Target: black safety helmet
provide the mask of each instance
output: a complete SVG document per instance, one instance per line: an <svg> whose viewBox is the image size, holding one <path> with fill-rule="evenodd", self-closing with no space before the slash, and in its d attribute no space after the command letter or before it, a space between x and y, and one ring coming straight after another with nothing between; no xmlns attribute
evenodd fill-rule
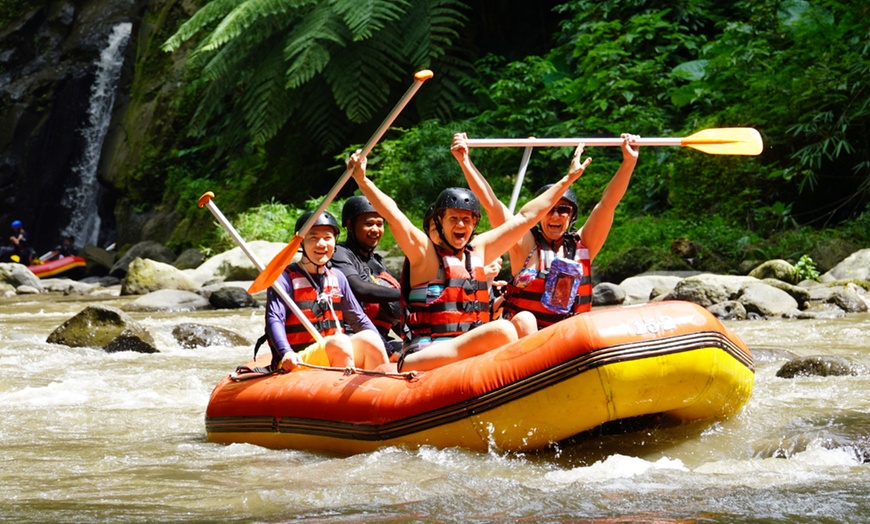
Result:
<svg viewBox="0 0 870 524"><path fill-rule="evenodd" d="M361 195L350 197L343 205L341 213L341 224L350 231L352 229L354 219L358 216L365 213L378 213L377 211L366 197Z"/></svg>
<svg viewBox="0 0 870 524"><path fill-rule="evenodd" d="M562 196L561 198L567 200L572 205L573 209L572 217L569 224L573 224L577 218L579 207L579 200L575 192L569 187ZM536 192L535 197L539 196L545 192L553 186L553 184L546 184Z"/></svg>
<svg viewBox="0 0 870 524"><path fill-rule="evenodd" d="M324 211L311 226L331 226L333 229L336 236L338 236L340 232L339 224L333 215L327 211ZM312 215L315 211L308 211L298 218L295 225L294 233L298 233L306 222Z"/></svg>
<svg viewBox="0 0 870 524"><path fill-rule="evenodd" d="M481 208L480 203L476 195L470 190L466 188L452 187L442 191L436 199L434 206L434 213L440 216L445 209L458 209L471 211L476 221L481 218Z"/></svg>

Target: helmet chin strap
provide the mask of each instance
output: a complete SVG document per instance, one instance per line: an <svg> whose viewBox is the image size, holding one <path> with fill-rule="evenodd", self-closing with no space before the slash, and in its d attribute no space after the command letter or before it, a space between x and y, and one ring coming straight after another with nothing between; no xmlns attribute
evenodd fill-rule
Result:
<svg viewBox="0 0 870 524"><path fill-rule="evenodd" d="M457 255L464 250L462 249L458 249L453 246L449 241L444 233L440 217L435 216L433 219L435 222L437 232L442 242L442 247L451 251L455 257Z"/></svg>
<svg viewBox="0 0 870 524"><path fill-rule="evenodd" d="M302 259L307 261L315 267L315 273L320 274L322 269L327 265L325 264L319 265L314 262L308 255L304 247L303 246L302 253ZM300 265L301 268L307 272L307 270L304 265Z"/></svg>

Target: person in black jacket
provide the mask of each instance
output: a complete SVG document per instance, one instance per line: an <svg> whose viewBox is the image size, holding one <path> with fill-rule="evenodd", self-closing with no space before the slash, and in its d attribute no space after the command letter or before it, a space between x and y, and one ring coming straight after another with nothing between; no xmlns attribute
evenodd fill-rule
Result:
<svg viewBox="0 0 870 524"><path fill-rule="evenodd" d="M377 212L365 196L353 196L344 203L341 215L342 225L347 231L347 240L337 244L331 265L344 273L356 298L363 306L366 313L376 326L384 341L388 353L392 354L402 347L402 318L400 304L400 287L398 281L388 270L379 254L375 250L384 234L384 219Z"/></svg>

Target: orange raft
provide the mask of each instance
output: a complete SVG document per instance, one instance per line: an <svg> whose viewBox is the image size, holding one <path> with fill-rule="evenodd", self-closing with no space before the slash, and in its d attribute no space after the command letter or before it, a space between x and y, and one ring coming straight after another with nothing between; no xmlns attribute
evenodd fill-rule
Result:
<svg viewBox="0 0 870 524"><path fill-rule="evenodd" d="M83 268L87 265L85 259L77 256L67 256L34 265L27 266L30 271L40 278L46 278L60 276L77 276L84 271L78 268Z"/></svg>
<svg viewBox="0 0 870 524"><path fill-rule="evenodd" d="M464 447L479 450L529 451L544 447L610 421L660 412L684 421L726 417L735 413L749 400L754 380L754 359L745 344L706 310L692 303L674 301L596 310L570 318L525 338L478 356L406 378L355 374L347 376L335 371L307 369L245 381L234 381L229 375L214 388L205 414L209 441L223 443L250 443L271 448L317 450L349 454L371 451L384 446ZM257 365L267 364L271 355L263 355Z"/></svg>

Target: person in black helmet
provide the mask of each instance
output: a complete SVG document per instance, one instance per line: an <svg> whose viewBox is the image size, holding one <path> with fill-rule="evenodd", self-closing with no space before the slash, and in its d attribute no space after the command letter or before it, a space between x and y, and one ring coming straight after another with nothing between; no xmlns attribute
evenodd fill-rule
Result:
<svg viewBox="0 0 870 524"><path fill-rule="evenodd" d="M626 191L638 157L638 149L632 145L637 135L622 134L623 161L601 198L579 231L573 227L578 215L579 201L575 193L569 188L534 229L529 230L509 252L513 277L505 292L504 315L507 319L522 311L531 311L535 316L540 329L575 314L590 310L592 300L591 263L603 245L610 230L616 208ZM490 186L471 161L464 132L455 135L451 151L459 163L470 186L481 199L492 225L496 227L510 219L512 213L496 197ZM545 292L547 277L553 278L552 265L557 258L561 259L557 265L576 276L572 295L568 297L568 303L557 305L547 303ZM550 185L544 185L536 194L542 194L550 189Z"/></svg>
<svg viewBox="0 0 870 524"><path fill-rule="evenodd" d="M352 291L381 335L389 355L395 353L402 345L401 313L399 301L400 297L399 283L386 267L381 256L375 250L384 234L384 219L377 212L365 196L353 196L346 201L342 208L341 221L347 233L347 239L336 246L331 266L340 270L346 276ZM389 335L392 329L394 336Z"/></svg>
<svg viewBox="0 0 870 524"><path fill-rule="evenodd" d="M496 228L471 239L480 217L480 205L476 196L467 188L448 188L439 195L434 205L432 220L436 228L439 242L435 242L404 215L393 200L374 185L365 175L366 160L354 153L347 164L363 193L390 225L394 237L406 256L401 285L403 305L406 309L406 323L412 335L399 360L399 369L427 370L480 354L513 341L535 330L534 317L528 313L516 315L512 320L490 319L489 288L484 267L497 259L519 240L526 231L543 218L547 211L582 173L589 161L581 162L579 147L568 174L541 195L524 206L517 215Z"/></svg>
<svg viewBox="0 0 870 524"><path fill-rule="evenodd" d="M334 254L336 238L340 230L337 221L330 213L324 211L305 235L301 245L302 253L301 260L288 266L275 283L282 287L324 339L324 346L305 349L315 340L298 318L287 307L275 291L270 288L267 293L266 318L266 334L270 344L277 352L282 369L289 371L302 363L340 367L356 366L365 369L372 369L389 362L380 335L354 296L345 276L338 270L328 268L328 264ZM295 232L299 231L313 212L307 212L298 219L295 226ZM353 327L354 334L349 336L342 331L342 322Z"/></svg>

